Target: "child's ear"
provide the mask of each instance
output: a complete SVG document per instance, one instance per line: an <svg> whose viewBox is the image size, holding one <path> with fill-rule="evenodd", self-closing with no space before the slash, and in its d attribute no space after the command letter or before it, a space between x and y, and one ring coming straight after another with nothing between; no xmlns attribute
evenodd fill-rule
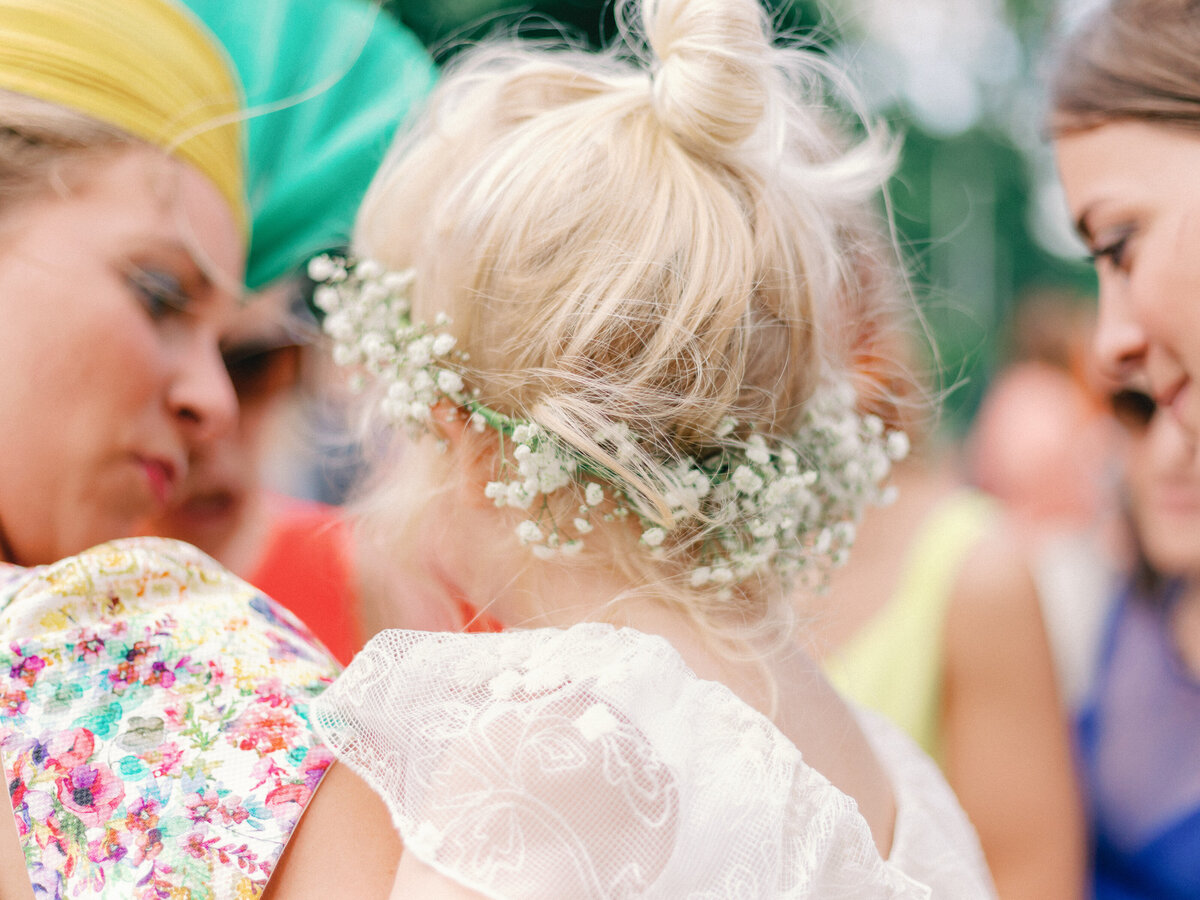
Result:
<svg viewBox="0 0 1200 900"><path fill-rule="evenodd" d="M465 430L469 422L469 413L448 399L441 399L431 409L431 416L434 427L435 433L449 444L449 448L457 450L466 437Z"/></svg>
<svg viewBox="0 0 1200 900"><path fill-rule="evenodd" d="M453 454L466 495L462 499L469 504L490 507L495 503L485 495L486 485L495 479L496 454L497 442L503 439L498 433L487 427L481 434L471 423L470 413L447 400L441 400L432 409L432 417L436 432L446 444L446 452Z"/></svg>

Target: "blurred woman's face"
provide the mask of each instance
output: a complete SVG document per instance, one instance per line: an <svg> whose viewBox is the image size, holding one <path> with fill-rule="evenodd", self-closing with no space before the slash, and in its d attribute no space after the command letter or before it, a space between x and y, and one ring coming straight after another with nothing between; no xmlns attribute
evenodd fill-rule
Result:
<svg viewBox="0 0 1200 900"><path fill-rule="evenodd" d="M144 526L144 533L172 537L192 543L232 568L247 568L256 561L264 534L261 522L255 521L264 457L271 429L300 373L299 329L287 307L297 287L286 282L270 288L238 310L231 322L222 352L238 401L238 423L220 439L208 442L190 456L186 477L165 513Z"/></svg>
<svg viewBox="0 0 1200 900"><path fill-rule="evenodd" d="M1145 556L1157 570L1169 575L1195 576L1200 574L1200 542L1195 538L1200 532L1200 459L1197 455L1195 442L1174 417L1162 414L1147 397L1137 406L1141 413L1131 423L1132 416L1122 417L1128 434L1125 464L1125 479L1133 519Z"/></svg>
<svg viewBox="0 0 1200 900"><path fill-rule="evenodd" d="M1159 406L1193 434L1200 434L1200 133L1130 121L1119 121L1062 136L1055 142L1059 171L1076 228L1094 255L1100 288L1100 312L1094 345L1101 365L1114 379L1146 389Z"/></svg>
<svg viewBox="0 0 1200 900"><path fill-rule="evenodd" d="M214 185L192 168L152 150L136 148L69 168L69 190L45 193L0 215L0 434L0 552L25 566L43 563L134 532L138 523L167 507L185 476L191 453L225 434L236 420L236 398L220 354L243 268L243 243L231 212Z"/></svg>

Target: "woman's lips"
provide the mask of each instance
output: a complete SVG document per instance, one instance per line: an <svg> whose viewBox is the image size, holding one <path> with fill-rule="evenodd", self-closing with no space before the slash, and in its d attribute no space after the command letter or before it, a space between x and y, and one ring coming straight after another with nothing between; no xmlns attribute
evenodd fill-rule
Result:
<svg viewBox="0 0 1200 900"><path fill-rule="evenodd" d="M1189 380L1185 378L1177 381L1162 391L1155 394L1155 402L1159 409L1168 411L1180 426L1188 433L1194 435L1200 427L1200 423L1191 420L1185 407L1189 394Z"/></svg>
<svg viewBox="0 0 1200 900"><path fill-rule="evenodd" d="M171 463L165 460L153 458L139 458L139 462L146 476L152 494L159 505L163 507L167 506L174 492L176 481L176 467Z"/></svg>

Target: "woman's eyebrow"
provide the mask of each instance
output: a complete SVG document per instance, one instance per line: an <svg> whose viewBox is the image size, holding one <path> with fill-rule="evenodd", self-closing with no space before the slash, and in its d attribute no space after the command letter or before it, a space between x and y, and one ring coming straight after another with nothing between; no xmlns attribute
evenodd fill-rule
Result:
<svg viewBox="0 0 1200 900"><path fill-rule="evenodd" d="M134 257L140 257L143 265L155 256L179 266L179 275L189 294L198 299L216 289L216 282L208 271L208 267L203 259L198 257L196 247L177 237L155 233L147 236L142 246L143 250Z"/></svg>

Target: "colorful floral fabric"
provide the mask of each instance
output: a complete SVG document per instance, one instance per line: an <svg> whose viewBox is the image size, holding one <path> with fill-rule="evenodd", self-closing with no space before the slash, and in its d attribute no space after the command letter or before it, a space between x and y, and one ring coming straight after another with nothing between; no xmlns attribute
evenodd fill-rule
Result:
<svg viewBox="0 0 1200 900"><path fill-rule="evenodd" d="M134 539L107 544L44 568L26 570L0 566L0 755L31 880L41 898L105 897L198 900L259 897L296 822L333 757L309 726L308 705L338 674L337 664L297 619L189 545L158 539Z"/></svg>

